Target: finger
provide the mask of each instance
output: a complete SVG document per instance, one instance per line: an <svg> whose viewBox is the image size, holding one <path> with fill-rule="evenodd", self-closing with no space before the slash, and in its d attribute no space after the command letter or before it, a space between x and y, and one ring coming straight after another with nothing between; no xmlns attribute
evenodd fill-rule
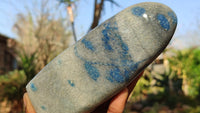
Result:
<svg viewBox="0 0 200 113"><path fill-rule="evenodd" d="M122 113L124 109L127 99L130 93L131 93L140 77L143 75L143 72L139 74L130 85L117 95L112 99L110 105L108 109L108 113Z"/></svg>
<svg viewBox="0 0 200 113"><path fill-rule="evenodd" d="M107 113L122 113L124 109L126 102L126 101L128 97L128 89L126 88L122 91L112 99L108 109Z"/></svg>
<svg viewBox="0 0 200 113"><path fill-rule="evenodd" d="M25 108L25 112L28 113L36 113L31 103L27 93L25 93L23 99Z"/></svg>
<svg viewBox="0 0 200 113"><path fill-rule="evenodd" d="M143 74L143 72L141 72L133 81L129 86L128 84L128 88L127 86L129 92L129 96L130 94L136 85L138 81Z"/></svg>

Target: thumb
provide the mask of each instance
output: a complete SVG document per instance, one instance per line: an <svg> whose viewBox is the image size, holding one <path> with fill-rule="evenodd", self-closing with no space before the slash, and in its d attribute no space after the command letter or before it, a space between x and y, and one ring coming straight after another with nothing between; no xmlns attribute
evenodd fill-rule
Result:
<svg viewBox="0 0 200 113"><path fill-rule="evenodd" d="M126 101L128 97L128 89L126 88L122 91L112 99L108 109L107 113L122 113L124 109L126 102Z"/></svg>
<svg viewBox="0 0 200 113"><path fill-rule="evenodd" d="M27 93L25 93L23 97L24 104L25 108L25 113L36 113L31 103Z"/></svg>

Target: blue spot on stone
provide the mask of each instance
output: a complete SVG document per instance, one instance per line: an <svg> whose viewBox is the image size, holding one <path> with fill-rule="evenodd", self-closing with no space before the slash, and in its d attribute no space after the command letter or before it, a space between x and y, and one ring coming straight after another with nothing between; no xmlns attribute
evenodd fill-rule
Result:
<svg viewBox="0 0 200 113"><path fill-rule="evenodd" d="M176 24L177 23L177 19L175 14L172 12L168 12L168 16L170 16L172 18L173 22L173 24Z"/></svg>
<svg viewBox="0 0 200 113"><path fill-rule="evenodd" d="M119 68L115 68L110 70L110 75L116 82L120 83L125 81L125 78L122 76Z"/></svg>
<svg viewBox="0 0 200 113"><path fill-rule="evenodd" d="M108 58L108 61L91 61L93 60L86 58L88 57L81 56L78 52L78 46L75 46L74 49L75 54L82 62L83 60L84 65L83 65L87 72L89 77L95 81L97 81L100 76L100 73L98 67L103 66L108 66L105 71L107 72L105 79L112 83L122 83L129 80L130 74L135 71L138 67L138 64L144 61L135 62L132 60L132 56L129 54L129 50L128 46L122 39L118 30L118 27L116 22L108 22L103 25L104 29L101 31L102 35L101 41L102 39L102 45L105 49L105 50L109 52L105 57ZM86 49L91 49L89 50L94 51L94 47L91 42L83 38L82 43L85 45ZM143 8L139 7L134 13L139 16L141 16L144 12L145 14L145 10L143 11L142 12ZM70 80L67 82L73 87L74 86ZM116 55L116 57L113 57L113 55ZM141 12L140 10L141 8Z"/></svg>
<svg viewBox="0 0 200 113"><path fill-rule="evenodd" d="M131 71L128 71L126 68L124 72L124 74L127 81L129 78L129 74L130 76Z"/></svg>
<svg viewBox="0 0 200 113"><path fill-rule="evenodd" d="M128 51L120 51L120 55L121 57L119 58L126 58L124 57L128 58L125 56L128 56Z"/></svg>
<svg viewBox="0 0 200 113"><path fill-rule="evenodd" d="M45 106L41 106L41 109L46 110L46 107Z"/></svg>
<svg viewBox="0 0 200 113"><path fill-rule="evenodd" d="M102 33L104 37L103 36L102 40L104 44L104 48L107 50L112 51L113 50L111 45L109 43L110 38L108 34L109 34L110 30L109 26L108 28L107 26L106 29L102 30ZM112 32L112 31L111 30L111 32Z"/></svg>
<svg viewBox="0 0 200 113"><path fill-rule="evenodd" d="M122 61L121 59L122 66L127 66L127 65L129 61L130 60L124 59Z"/></svg>
<svg viewBox="0 0 200 113"><path fill-rule="evenodd" d="M85 64L85 69L86 69L89 75L92 79L96 81L97 79L100 75L100 74L97 68L93 66L92 65L92 64L88 62L85 62L84 66Z"/></svg>
<svg viewBox="0 0 200 113"><path fill-rule="evenodd" d="M121 44L122 48L123 51L128 51L129 50L128 46L124 43Z"/></svg>
<svg viewBox="0 0 200 113"><path fill-rule="evenodd" d="M170 28L170 24L166 17L164 15L160 14L157 15L157 20L158 20L162 28L163 28L168 31Z"/></svg>
<svg viewBox="0 0 200 113"><path fill-rule="evenodd" d="M135 7L133 8L132 9L132 14L136 15L137 16L141 16L146 12L144 8L140 7Z"/></svg>
<svg viewBox="0 0 200 113"><path fill-rule="evenodd" d="M120 54L121 52L120 56L122 57L119 57L123 60L127 60L130 59L130 55L128 55L128 50L129 50L128 46L124 43L121 43L122 52L121 50Z"/></svg>
<svg viewBox="0 0 200 113"><path fill-rule="evenodd" d="M60 65L62 64L62 60L60 58L58 61L59 66Z"/></svg>
<svg viewBox="0 0 200 113"><path fill-rule="evenodd" d="M92 42L89 41L84 38L81 42L85 45L86 48L94 52L95 50L94 45L93 47Z"/></svg>
<svg viewBox="0 0 200 113"><path fill-rule="evenodd" d="M130 66L130 70L135 71L138 67L139 63L143 62L144 61L140 61Z"/></svg>
<svg viewBox="0 0 200 113"><path fill-rule="evenodd" d="M68 80L68 82L70 85L70 86L74 87L76 85L70 80Z"/></svg>
<svg viewBox="0 0 200 113"><path fill-rule="evenodd" d="M106 79L113 83L114 81L112 77L110 76L106 76Z"/></svg>
<svg viewBox="0 0 200 113"><path fill-rule="evenodd" d="M33 84L35 83L31 83L30 86L31 90L35 92L36 90L37 92L37 87Z"/></svg>

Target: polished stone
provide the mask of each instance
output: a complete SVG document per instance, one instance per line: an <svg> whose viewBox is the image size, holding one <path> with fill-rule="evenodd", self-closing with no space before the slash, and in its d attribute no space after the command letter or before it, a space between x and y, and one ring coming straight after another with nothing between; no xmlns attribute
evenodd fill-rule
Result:
<svg viewBox="0 0 200 113"><path fill-rule="evenodd" d="M131 6L104 22L86 35L74 45L63 52L42 69L27 86L27 91L31 101L37 113L79 113L91 111L99 105L112 97L120 91L136 78L139 73L141 72L165 49L172 37L176 28L177 22L177 18L174 12L168 7L162 4L150 2L142 3Z"/></svg>

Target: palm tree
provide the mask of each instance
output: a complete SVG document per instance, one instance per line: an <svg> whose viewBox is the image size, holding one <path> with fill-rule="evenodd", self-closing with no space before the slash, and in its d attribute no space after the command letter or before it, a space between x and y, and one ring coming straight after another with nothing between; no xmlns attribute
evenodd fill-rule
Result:
<svg viewBox="0 0 200 113"><path fill-rule="evenodd" d="M70 17L70 21L71 25L74 38L75 43L77 40L75 29L74 24L74 16L72 8L72 4L73 4L78 0L60 0L58 1L62 4L65 4L67 11Z"/></svg>

